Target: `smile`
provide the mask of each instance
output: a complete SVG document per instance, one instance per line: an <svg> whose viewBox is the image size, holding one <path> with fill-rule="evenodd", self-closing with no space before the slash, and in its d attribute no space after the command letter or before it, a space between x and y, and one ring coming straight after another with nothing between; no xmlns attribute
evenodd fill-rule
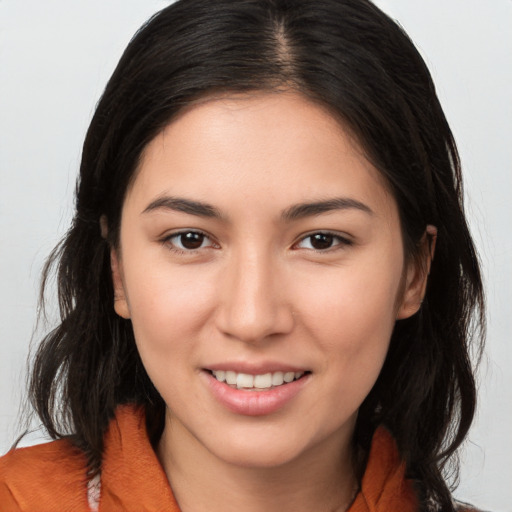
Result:
<svg viewBox="0 0 512 512"><path fill-rule="evenodd" d="M249 389L260 390L270 389L290 383L301 378L306 372L283 372L279 371L255 375L231 371L217 370L211 372L217 381L224 382L233 388L251 390Z"/></svg>
<svg viewBox="0 0 512 512"><path fill-rule="evenodd" d="M246 416L262 416L274 413L290 404L308 385L312 377L312 372L303 370L297 371L267 371L260 374L239 372L232 370L228 370L229 366L219 369L204 369L201 373L207 388L218 403L233 413Z"/></svg>

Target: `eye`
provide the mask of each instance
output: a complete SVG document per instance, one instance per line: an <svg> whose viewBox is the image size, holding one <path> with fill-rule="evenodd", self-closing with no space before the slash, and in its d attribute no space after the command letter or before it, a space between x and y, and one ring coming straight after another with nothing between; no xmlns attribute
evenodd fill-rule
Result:
<svg viewBox="0 0 512 512"><path fill-rule="evenodd" d="M164 242L171 245L172 249L179 251L186 252L194 251L203 248L216 246L207 235L199 231L188 230L173 234L165 238Z"/></svg>
<svg viewBox="0 0 512 512"><path fill-rule="evenodd" d="M352 245L352 241L346 238L336 234L328 232L317 232L308 235L300 240L296 245L297 248L314 250L317 251L325 251L340 246Z"/></svg>

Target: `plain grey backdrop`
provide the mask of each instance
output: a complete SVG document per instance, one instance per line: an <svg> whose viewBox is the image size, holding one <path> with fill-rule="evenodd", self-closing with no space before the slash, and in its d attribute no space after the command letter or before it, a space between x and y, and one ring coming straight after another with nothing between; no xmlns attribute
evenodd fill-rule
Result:
<svg viewBox="0 0 512 512"><path fill-rule="evenodd" d="M6 452L19 432L17 417L25 386L25 363L36 319L38 284L43 261L67 228L72 210L74 185L84 135L96 103L109 76L132 34L149 16L170 2L159 0L0 0L0 453ZM488 299L488 346L480 374L480 401L478 415L462 455L461 481L456 496L494 511L512 510L512 344L509 337L512 330L512 206L512 0L377 0L376 4L401 23L418 46L432 72L442 104L459 145L465 174L467 210L483 265Z"/></svg>

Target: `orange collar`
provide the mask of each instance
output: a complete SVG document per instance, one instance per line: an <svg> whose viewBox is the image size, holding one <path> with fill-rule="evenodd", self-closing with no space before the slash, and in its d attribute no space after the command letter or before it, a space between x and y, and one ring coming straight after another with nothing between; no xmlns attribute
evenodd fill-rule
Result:
<svg viewBox="0 0 512 512"><path fill-rule="evenodd" d="M418 501L411 481L405 478L405 465L401 460L394 440L389 432L382 427L377 429L373 437L368 461L362 480L361 489L352 505L347 512L386 512L390 511L413 512L418 511Z"/></svg>
<svg viewBox="0 0 512 512"><path fill-rule="evenodd" d="M112 420L105 438L105 450L101 478L101 487L100 512L109 512L115 510L143 510L149 512L180 512L162 468L158 461L146 435L145 420L142 410L129 406L118 407L115 419ZM405 479L405 468L399 457L395 442L389 433L381 427L376 432L373 438L368 462L362 481L361 489L347 512L387 512L391 511L412 512L417 511L417 501L411 483Z"/></svg>
<svg viewBox="0 0 512 512"><path fill-rule="evenodd" d="M164 472L150 444L146 431L143 409L130 406L120 406L105 435L105 448L100 483L99 512L127 511L164 512L180 512ZM77 512L90 512L87 494L86 460L82 452L65 439L41 445L13 450L0 459L0 502L3 510L22 511L59 512L63 510L73 510ZM360 490L348 512L416 512L417 502L411 482L405 479L404 466L400 460L394 440L386 430L381 428L374 435L367 465Z"/></svg>

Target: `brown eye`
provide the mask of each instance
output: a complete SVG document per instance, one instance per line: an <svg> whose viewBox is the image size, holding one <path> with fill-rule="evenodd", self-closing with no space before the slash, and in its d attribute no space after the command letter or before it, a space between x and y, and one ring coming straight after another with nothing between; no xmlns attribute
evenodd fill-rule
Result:
<svg viewBox="0 0 512 512"><path fill-rule="evenodd" d="M341 248L352 245L352 241L349 239L334 233L324 232L316 232L304 237L296 246L297 248L304 249L308 249L318 251L326 251L335 248Z"/></svg>
<svg viewBox="0 0 512 512"><path fill-rule="evenodd" d="M334 240L334 236L330 234L326 233L317 233L310 236L310 242L312 247L317 250L324 250L332 247Z"/></svg>
<svg viewBox="0 0 512 512"><path fill-rule="evenodd" d="M205 237L202 233L192 232L187 232L189 233L184 233L180 235L180 241L182 246L186 249L197 249L202 246L204 241Z"/></svg>
<svg viewBox="0 0 512 512"><path fill-rule="evenodd" d="M166 239L166 242L170 244L173 249L180 251L194 251L205 247L209 247L213 245L208 236L201 232L197 231L186 231L174 234Z"/></svg>

